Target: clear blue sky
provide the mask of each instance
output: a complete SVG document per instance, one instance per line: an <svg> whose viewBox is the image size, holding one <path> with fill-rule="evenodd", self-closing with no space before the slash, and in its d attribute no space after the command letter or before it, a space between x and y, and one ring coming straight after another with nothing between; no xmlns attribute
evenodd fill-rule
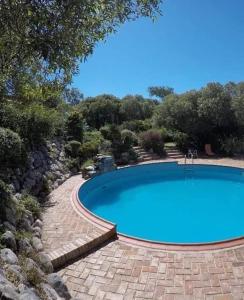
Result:
<svg viewBox="0 0 244 300"><path fill-rule="evenodd" d="M117 33L109 37L106 42L99 43L95 49L94 53L86 62L81 64L79 75L74 77L73 86L78 87L85 96L93 96L104 93L114 94L119 97L129 94L137 94L148 95L147 90L149 86L166 85L174 88L178 93L204 86L207 82L216 81L223 83L230 81L238 82L244 80L244 0L165 0L162 7L164 15L155 22L145 19L140 19L134 22L127 23L120 27Z"/></svg>

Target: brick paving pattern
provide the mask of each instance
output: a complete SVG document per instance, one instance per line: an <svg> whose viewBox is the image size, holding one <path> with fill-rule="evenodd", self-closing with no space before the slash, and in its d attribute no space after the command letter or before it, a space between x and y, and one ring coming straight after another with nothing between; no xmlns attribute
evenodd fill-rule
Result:
<svg viewBox="0 0 244 300"><path fill-rule="evenodd" d="M128 299L158 299L177 300L200 299L215 300L244 299L244 247L237 249L217 252L195 253L171 252L159 251L136 247L127 245L119 241L109 243L105 246L63 269L59 272L67 284L72 294L75 299L108 299L113 300Z"/></svg>
<svg viewBox="0 0 244 300"><path fill-rule="evenodd" d="M218 300L244 300L244 246L220 251L194 252L173 252L157 250L130 245L118 240L107 244L59 271L67 284L73 297L80 300L99 299L111 300L130 299L154 299L181 300L195 299ZM74 187L81 183L82 179L80 174L69 179L51 194L50 200L53 205L47 209L44 215L43 241L46 251L52 250L84 235L92 235L97 229L90 223L83 219L73 210L70 200L70 196ZM244 167L244 160L220 159L198 159L195 163L206 163Z"/></svg>
<svg viewBox="0 0 244 300"><path fill-rule="evenodd" d="M68 243L72 242L80 238L84 240L90 240L91 237L96 238L99 234L103 232L92 224L81 218L72 207L70 199L73 189L84 181L81 175L77 175L70 178L50 194L50 200L46 209L43 215L43 221L44 225L43 228L42 239L46 253L55 250L64 246Z"/></svg>

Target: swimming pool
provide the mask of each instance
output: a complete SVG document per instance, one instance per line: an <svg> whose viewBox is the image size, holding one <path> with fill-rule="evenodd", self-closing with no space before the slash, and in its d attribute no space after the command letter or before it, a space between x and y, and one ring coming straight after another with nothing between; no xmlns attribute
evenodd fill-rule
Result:
<svg viewBox="0 0 244 300"><path fill-rule="evenodd" d="M143 239L169 243L209 243L243 237L244 233L244 170L237 168L207 165L179 165L175 163L155 163L124 168L95 177L81 186L78 193L81 203L94 214L116 224L119 233Z"/></svg>

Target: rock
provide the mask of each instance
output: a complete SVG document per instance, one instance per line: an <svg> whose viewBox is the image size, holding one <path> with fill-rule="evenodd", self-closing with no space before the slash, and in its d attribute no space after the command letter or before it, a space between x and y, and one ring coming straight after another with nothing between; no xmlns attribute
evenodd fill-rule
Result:
<svg viewBox="0 0 244 300"><path fill-rule="evenodd" d="M24 230L27 231L31 232L32 230L31 222L30 221L28 217L26 216L24 216L21 220L21 222L19 224L19 228Z"/></svg>
<svg viewBox="0 0 244 300"><path fill-rule="evenodd" d="M85 170L88 171L94 171L95 169L95 167L93 166L89 166L85 167Z"/></svg>
<svg viewBox="0 0 244 300"><path fill-rule="evenodd" d="M11 250L16 251L17 247L16 244L16 240L14 234L10 231L6 231L3 235L2 233L1 239L1 243L7 247L8 248L13 249Z"/></svg>
<svg viewBox="0 0 244 300"><path fill-rule="evenodd" d="M20 294L19 299L20 300L40 300L42 299L38 296L37 295L35 291L33 290L35 289L29 289L27 288Z"/></svg>
<svg viewBox="0 0 244 300"><path fill-rule="evenodd" d="M42 231L40 227L33 227L32 229L35 237L36 237L40 238L42 233Z"/></svg>
<svg viewBox="0 0 244 300"><path fill-rule="evenodd" d="M31 191L32 189L35 185L35 181L33 177L27 177L24 182L23 187L24 190Z"/></svg>
<svg viewBox="0 0 244 300"><path fill-rule="evenodd" d="M39 252L43 250L43 245L40 239L36 237L33 237L31 241L32 245L35 250Z"/></svg>
<svg viewBox="0 0 244 300"><path fill-rule="evenodd" d="M0 299L7 300L19 300L19 296L16 289L14 285L7 280L4 276L3 271L2 273L0 269Z"/></svg>
<svg viewBox="0 0 244 300"><path fill-rule="evenodd" d="M45 299L50 300L58 300L65 299L60 297L59 296L55 290L49 285L44 283L43 283L39 286L41 286L43 293L45 293Z"/></svg>
<svg viewBox="0 0 244 300"><path fill-rule="evenodd" d="M49 257L46 253L42 252L41 251L38 255L38 257L40 264L41 269L46 273L52 273L53 271L53 266Z"/></svg>
<svg viewBox="0 0 244 300"><path fill-rule="evenodd" d="M35 262L35 261L29 258L26 258L25 264L25 268L27 272L32 271L34 271L37 275L37 276L41 278L42 276L43 278L44 274L43 272L38 266Z"/></svg>
<svg viewBox="0 0 244 300"><path fill-rule="evenodd" d="M5 285L0 284L0 299L5 300L20 300L20 298L18 294L15 290L15 287L11 284L3 284ZM24 297L23 300L25 299Z"/></svg>
<svg viewBox="0 0 244 300"><path fill-rule="evenodd" d="M0 251L0 258L5 262L9 264L18 264L18 259L14 252L11 249L5 248L1 250Z"/></svg>
<svg viewBox="0 0 244 300"><path fill-rule="evenodd" d="M18 265L9 265L6 267L5 274L9 272L14 274L15 278L20 282L26 282L26 277L22 272L22 270L20 266Z"/></svg>
<svg viewBox="0 0 244 300"><path fill-rule="evenodd" d="M56 273L52 273L47 276L47 280L49 284L53 287L60 297L65 299L66 300L72 299L71 298L71 296L66 285L64 283L63 279Z"/></svg>
<svg viewBox="0 0 244 300"><path fill-rule="evenodd" d="M25 211L25 216L24 214L25 218L27 218L29 220L30 224L33 224L34 222L34 220L32 212L28 210Z"/></svg>
<svg viewBox="0 0 244 300"><path fill-rule="evenodd" d="M33 164L35 168L37 168L43 165L43 161L44 159L43 155L41 151L38 151L34 153L33 156L34 159Z"/></svg>
<svg viewBox="0 0 244 300"><path fill-rule="evenodd" d="M43 226L43 224L41 220L38 219L34 222L33 227L37 227L42 228Z"/></svg>
<svg viewBox="0 0 244 300"><path fill-rule="evenodd" d="M14 206L6 206L5 209L5 216L7 221L13 225L16 226L16 210Z"/></svg>
<svg viewBox="0 0 244 300"><path fill-rule="evenodd" d="M32 246L30 242L27 238L24 238L18 241L18 248L20 253L24 253L29 254L33 252L34 251Z"/></svg>
<svg viewBox="0 0 244 300"><path fill-rule="evenodd" d="M13 232L16 232L16 227L7 221L6 220L3 224L6 229Z"/></svg>
<svg viewBox="0 0 244 300"><path fill-rule="evenodd" d="M16 192L18 192L20 189L20 185L19 181L15 179L14 181L13 179L13 185Z"/></svg>

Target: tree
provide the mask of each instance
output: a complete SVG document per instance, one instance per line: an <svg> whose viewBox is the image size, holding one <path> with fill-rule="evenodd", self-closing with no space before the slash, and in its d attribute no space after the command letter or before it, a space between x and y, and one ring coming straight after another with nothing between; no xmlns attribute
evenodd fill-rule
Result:
<svg viewBox="0 0 244 300"><path fill-rule="evenodd" d="M68 138L68 139L73 140L75 140L81 142L83 141L83 137L84 125L82 116L79 112L75 111L69 115L69 116L66 122L66 130Z"/></svg>
<svg viewBox="0 0 244 300"><path fill-rule="evenodd" d="M86 99L80 103L79 108L85 119L87 123L90 127L98 129L103 126L107 124L119 124L121 119L120 114L120 103L119 99L112 95L103 94L105 95L100 95L96 97L90 97Z"/></svg>
<svg viewBox="0 0 244 300"><path fill-rule="evenodd" d="M64 92L63 93L63 97L66 103L67 103L73 106L74 105L76 105L80 103L80 101L84 99L84 95L78 90L80 89L74 88L65 88Z"/></svg>
<svg viewBox="0 0 244 300"><path fill-rule="evenodd" d="M149 90L149 94L150 96L154 96L160 99L161 100L162 100L167 96L174 93L174 89L169 87L161 86L163 87L157 86L152 86L154 87L149 87L148 90Z"/></svg>
<svg viewBox="0 0 244 300"><path fill-rule="evenodd" d="M12 1L6 0L2 0L0 6L0 86L3 91L8 83L9 79L21 70L23 72L39 73L48 80L55 80L61 82L68 82L71 78L72 74L77 71L77 67L79 60L83 60L92 53L95 45L99 41L105 39L108 34L115 32L118 25L122 24L129 20L134 20L139 17L143 16L153 18L160 14L160 6L161 0L130 0L126 1L114 0L101 1L97 0L92 1L88 0L81 1L51 0L18 0Z"/></svg>

